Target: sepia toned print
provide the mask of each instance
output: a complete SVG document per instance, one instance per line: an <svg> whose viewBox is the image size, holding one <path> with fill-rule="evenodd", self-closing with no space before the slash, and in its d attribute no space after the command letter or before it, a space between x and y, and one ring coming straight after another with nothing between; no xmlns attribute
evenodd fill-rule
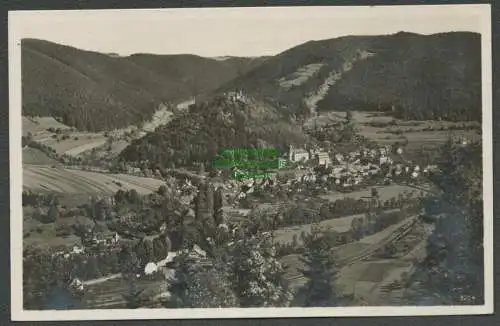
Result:
<svg viewBox="0 0 500 326"><path fill-rule="evenodd" d="M472 314L492 313L492 264L491 69L489 5L455 5L451 6L336 7L14 12L9 15L11 96L12 282L13 319L21 320L208 318Z"/></svg>

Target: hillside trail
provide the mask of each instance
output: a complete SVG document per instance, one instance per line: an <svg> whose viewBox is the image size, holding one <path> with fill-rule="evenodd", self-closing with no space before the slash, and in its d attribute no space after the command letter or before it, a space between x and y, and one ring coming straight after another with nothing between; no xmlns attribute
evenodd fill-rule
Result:
<svg viewBox="0 0 500 326"><path fill-rule="evenodd" d="M88 286L106 282L110 280L111 280L123 277L121 273L116 273L118 274L114 274L103 277L98 278L89 280L82 282L84 286Z"/></svg>
<svg viewBox="0 0 500 326"><path fill-rule="evenodd" d="M316 91L309 94L304 100L305 103L310 112L312 119L317 115L317 104L323 99L324 99L331 87L332 86L343 77L344 74L352 69L354 65L357 61L362 61L373 56L375 54L364 51L358 53L350 59L346 60L342 66L341 69L332 71L329 75L319 87Z"/></svg>

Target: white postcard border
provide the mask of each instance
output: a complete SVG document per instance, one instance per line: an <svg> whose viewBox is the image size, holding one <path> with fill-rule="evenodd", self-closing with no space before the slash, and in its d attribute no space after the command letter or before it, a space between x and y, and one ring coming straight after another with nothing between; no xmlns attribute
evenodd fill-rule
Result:
<svg viewBox="0 0 500 326"><path fill-rule="evenodd" d="M22 281L22 230L23 226L22 199L22 173L21 128L22 124L21 113L21 64L20 41L13 24L13 17L30 11L9 12L9 82L10 112L9 116L10 184L10 198L11 272L11 318L16 321L63 320L126 320L149 319L202 319L225 318L329 317L394 316L415 316L481 314L490 314L494 312L493 253L493 156L492 131L492 63L491 40L491 5L477 5L401 6L383 6L371 7L392 14L398 10L411 11L416 7L428 7L431 11L437 7L449 7L449 11L458 8L473 11L480 17L482 41L482 95L483 113L482 117L483 157L484 240L484 258L485 304L476 306L364 307L302 308L235 308L213 309L154 309L62 310L31 311L23 310ZM192 14L197 10L225 10L227 9L190 9ZM343 10L348 8L354 12L358 7L336 7ZM247 10L250 8L230 8L230 10ZM284 10L286 7L266 9ZM320 11L322 7L315 7ZM152 11L162 11L157 9Z"/></svg>

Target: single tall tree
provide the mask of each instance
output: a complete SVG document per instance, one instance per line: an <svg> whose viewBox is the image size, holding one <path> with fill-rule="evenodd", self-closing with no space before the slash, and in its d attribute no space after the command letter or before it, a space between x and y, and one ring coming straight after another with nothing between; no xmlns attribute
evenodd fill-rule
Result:
<svg viewBox="0 0 500 326"><path fill-rule="evenodd" d="M308 281L299 293L301 299L302 305L306 307L329 307L337 305L337 295L335 290L334 279L337 271L335 262L331 250L331 241L329 241L328 236L324 231L315 228L312 233L304 239L304 244L306 249L301 260L305 263L306 268L300 271Z"/></svg>
<svg viewBox="0 0 500 326"><path fill-rule="evenodd" d="M217 226L224 223L223 208L223 196L221 188L219 188L215 191L214 196L214 222L216 226Z"/></svg>
<svg viewBox="0 0 500 326"><path fill-rule="evenodd" d="M230 268L232 288L238 299L242 307L276 307L285 306L288 302L288 293L287 285L284 278L284 268L278 260L276 256L276 247L268 237L263 235L258 235L251 238L244 238L234 244L228 254L229 260L227 264Z"/></svg>
<svg viewBox="0 0 500 326"><path fill-rule="evenodd" d="M60 217L60 213L58 207L54 204L53 203L50 207L45 219L45 222L48 223L52 223L56 221Z"/></svg>

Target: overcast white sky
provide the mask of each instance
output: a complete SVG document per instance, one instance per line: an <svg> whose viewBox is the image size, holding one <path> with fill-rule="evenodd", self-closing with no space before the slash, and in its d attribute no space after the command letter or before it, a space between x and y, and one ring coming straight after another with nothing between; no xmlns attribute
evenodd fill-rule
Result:
<svg viewBox="0 0 500 326"><path fill-rule="evenodd" d="M481 32L480 15L485 9L484 5L449 5L445 6L343 7L301 7L255 8L182 9L140 10L36 11L11 12L9 19L9 33L14 39L29 38L43 39L88 50L125 55L136 53L176 54L189 53L210 57L217 56L249 56L274 55L296 45L312 40L327 39L345 35L369 35L388 34L404 31L426 34L450 31L468 31Z"/></svg>

